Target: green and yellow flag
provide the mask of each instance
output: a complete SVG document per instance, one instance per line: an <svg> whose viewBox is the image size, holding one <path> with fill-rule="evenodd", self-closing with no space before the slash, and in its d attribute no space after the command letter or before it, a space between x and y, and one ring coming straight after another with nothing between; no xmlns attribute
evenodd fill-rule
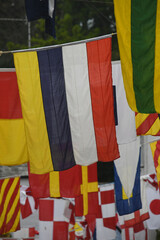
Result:
<svg viewBox="0 0 160 240"><path fill-rule="evenodd" d="M130 107L133 111L143 113L160 113L160 0L114 0L114 7L116 22L118 40L124 83L127 99Z"/></svg>

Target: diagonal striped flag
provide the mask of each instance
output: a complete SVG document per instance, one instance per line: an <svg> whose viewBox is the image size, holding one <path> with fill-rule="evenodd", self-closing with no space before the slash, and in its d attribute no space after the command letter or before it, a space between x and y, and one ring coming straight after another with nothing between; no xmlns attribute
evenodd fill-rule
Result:
<svg viewBox="0 0 160 240"><path fill-rule="evenodd" d="M14 177L16 178L11 178L1 179L0 182L0 234L4 234L9 232L13 232L20 229L20 178L18 177Z"/></svg>
<svg viewBox="0 0 160 240"><path fill-rule="evenodd" d="M137 135L147 135L160 136L160 119L159 114L156 113L150 114L135 113L136 127L136 128Z"/></svg>

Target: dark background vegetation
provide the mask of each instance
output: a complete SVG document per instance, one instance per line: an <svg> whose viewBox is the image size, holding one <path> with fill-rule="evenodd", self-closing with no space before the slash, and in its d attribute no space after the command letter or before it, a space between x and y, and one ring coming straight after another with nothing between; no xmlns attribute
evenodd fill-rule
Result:
<svg viewBox="0 0 160 240"><path fill-rule="evenodd" d="M56 30L56 39L45 33L44 19L36 20L38 21L31 22L31 46L32 48L52 45L76 41L90 38L108 34L116 32L115 20L114 15L114 9L113 0L57 0L56 13L56 22L55 26ZM0 50L7 50L24 49L28 48L28 24L25 12L25 7L24 0L8 0L6 1L0 0L1 5L0 12ZM3 54L0 58L0 68L13 67L13 59L12 54ZM116 60L119 59L119 54L117 40L117 36L114 34L112 44L112 60Z"/></svg>

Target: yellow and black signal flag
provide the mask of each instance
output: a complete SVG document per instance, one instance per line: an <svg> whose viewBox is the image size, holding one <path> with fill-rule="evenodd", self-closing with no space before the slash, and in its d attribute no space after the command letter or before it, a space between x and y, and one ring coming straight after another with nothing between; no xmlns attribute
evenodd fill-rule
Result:
<svg viewBox="0 0 160 240"><path fill-rule="evenodd" d="M1 179L0 182L0 234L4 234L9 232L13 232L19 230L20 228L20 178L18 177L14 177L16 178L11 178Z"/></svg>

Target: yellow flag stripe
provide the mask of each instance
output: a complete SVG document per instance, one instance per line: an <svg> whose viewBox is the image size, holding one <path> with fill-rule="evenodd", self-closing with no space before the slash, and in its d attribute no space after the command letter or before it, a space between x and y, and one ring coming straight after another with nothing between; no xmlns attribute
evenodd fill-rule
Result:
<svg viewBox="0 0 160 240"><path fill-rule="evenodd" d="M156 173L157 177L158 185L160 185L160 167L159 165L156 169ZM160 157L158 160L158 164L160 165Z"/></svg>
<svg viewBox="0 0 160 240"><path fill-rule="evenodd" d="M160 77L160 1L158 0L157 3L157 7L156 24L156 32L155 37L156 35L155 46L155 58L154 75L154 100L156 112L160 113L160 106L159 102L160 90L160 85L159 81Z"/></svg>
<svg viewBox="0 0 160 240"><path fill-rule="evenodd" d="M24 120L22 119L0 119L0 165L5 165L9 166L23 164L27 162L28 162L28 154L27 149L25 132L24 127Z"/></svg>
<svg viewBox="0 0 160 240"><path fill-rule="evenodd" d="M135 116L136 124L136 128L137 130L139 126L146 120L149 115L150 114L143 114L139 113Z"/></svg>
<svg viewBox="0 0 160 240"><path fill-rule="evenodd" d="M98 182L89 182L88 185L88 193L93 192L98 192ZM81 186L81 194L83 194L83 185L81 184L80 188Z"/></svg>
<svg viewBox="0 0 160 240"><path fill-rule="evenodd" d="M17 208L18 203L20 199L20 187L15 198L13 202L12 206L9 211L7 215L7 218L6 223L8 223L11 219L14 213L16 208Z"/></svg>
<svg viewBox="0 0 160 240"><path fill-rule="evenodd" d="M147 133L146 131L146 135L156 135L160 130L160 121L158 117L157 118L151 127Z"/></svg>
<svg viewBox="0 0 160 240"><path fill-rule="evenodd" d="M2 203L2 199L3 199L4 192L9 181L9 179L5 179L3 182L2 186L0 190L0 205Z"/></svg>
<svg viewBox="0 0 160 240"><path fill-rule="evenodd" d="M16 231L20 220L20 210L19 210L15 220L14 223L9 231L9 232L13 232Z"/></svg>
<svg viewBox="0 0 160 240"><path fill-rule="evenodd" d="M20 53L14 53L14 62L15 64L18 83L20 96L22 107L22 111L25 125L25 129L27 142L28 151L30 162L30 169L31 173L40 174L47 173L53 171L53 166L51 156L48 136L43 105L41 86L40 79L39 66L38 61L37 52L22 52Z"/></svg>
<svg viewBox="0 0 160 240"><path fill-rule="evenodd" d="M1 215L0 216L0 229L2 226L3 222L4 222L7 210L10 199L11 198L14 191L19 180L18 176L17 178L14 178L14 180L6 196L3 210Z"/></svg>
<svg viewBox="0 0 160 240"><path fill-rule="evenodd" d="M123 76L124 86L126 91L126 95L129 105L133 111L138 112L137 110L135 97L135 93L133 87L133 70L131 52L131 0L114 0L114 9L116 21L117 34L119 47L120 53L122 72Z"/></svg>
<svg viewBox="0 0 160 240"><path fill-rule="evenodd" d="M49 173L49 183L50 193L50 197L60 197L60 187L59 172L57 171L53 171Z"/></svg>
<svg viewBox="0 0 160 240"><path fill-rule="evenodd" d="M151 150L153 159L154 159L154 155L156 148L157 141L155 142L150 143Z"/></svg>
<svg viewBox="0 0 160 240"><path fill-rule="evenodd" d="M98 182L91 182L89 183L88 184L88 193L91 192L97 192L98 190Z"/></svg>
<svg viewBox="0 0 160 240"><path fill-rule="evenodd" d="M88 168L89 167L85 166L80 167L82 168L82 178L83 194L83 215L87 215L88 213Z"/></svg>

